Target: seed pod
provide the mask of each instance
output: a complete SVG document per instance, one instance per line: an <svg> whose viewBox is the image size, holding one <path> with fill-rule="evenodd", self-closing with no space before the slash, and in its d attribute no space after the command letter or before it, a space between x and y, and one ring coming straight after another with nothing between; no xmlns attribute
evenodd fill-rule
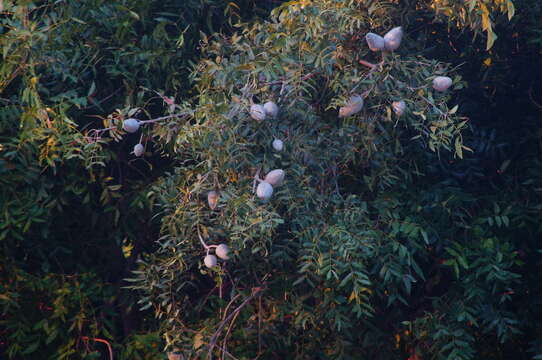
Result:
<svg viewBox="0 0 542 360"><path fill-rule="evenodd" d="M278 111L279 111L278 107L274 102L270 101L268 102L266 102L263 107L266 115L271 117L274 118L278 115Z"/></svg>
<svg viewBox="0 0 542 360"><path fill-rule="evenodd" d="M262 121L265 120L266 116L266 114L265 110L263 106L258 104L255 104L251 106L250 110L250 114L252 118L258 121Z"/></svg>
<svg viewBox="0 0 542 360"><path fill-rule="evenodd" d="M140 121L136 119L130 118L128 119L126 119L123 123L123 128L126 132L130 133L134 133L137 132L140 126Z"/></svg>
<svg viewBox="0 0 542 360"><path fill-rule="evenodd" d="M363 107L364 102L362 97L358 95L355 95L351 96L347 104L339 109L339 117L347 117L352 115L360 111Z"/></svg>
<svg viewBox="0 0 542 360"><path fill-rule="evenodd" d="M436 91L443 92L447 90L452 84L453 82L451 78L444 76L437 76L433 81L433 87Z"/></svg>
<svg viewBox="0 0 542 360"><path fill-rule="evenodd" d="M264 180L266 182L273 186L278 186L282 185L283 181L284 181L285 173L282 169L277 169L270 171L266 176Z"/></svg>
<svg viewBox="0 0 542 360"><path fill-rule="evenodd" d="M406 105L404 101L402 100L398 101L396 101L392 103L392 106L393 110L398 117L399 115L399 117L403 115L406 109Z"/></svg>
<svg viewBox="0 0 542 360"><path fill-rule="evenodd" d="M229 251L229 247L225 244L219 244L215 250L216 255L220 258L224 260L229 260L229 255L228 257Z"/></svg>
<svg viewBox="0 0 542 360"><path fill-rule="evenodd" d="M283 150L283 145L284 147L283 141L279 139L276 139L272 142L272 146L275 151L279 151L279 152Z"/></svg>
<svg viewBox="0 0 542 360"><path fill-rule="evenodd" d="M206 255L204 259L204 263L207 268L212 268L216 266L217 264L217 257L214 255Z"/></svg>
<svg viewBox="0 0 542 360"><path fill-rule="evenodd" d="M385 49L388 51L393 51L397 49L400 45L402 40L403 32L402 27L396 27L392 29L389 32L384 35Z"/></svg>
<svg viewBox="0 0 542 360"><path fill-rule="evenodd" d="M384 38L379 35L370 32L366 34L365 38L369 47L370 50L375 52L377 51L381 51L385 49L385 42Z"/></svg>
<svg viewBox="0 0 542 360"><path fill-rule="evenodd" d="M265 200L269 199L272 196L273 192L273 186L268 183L264 181L263 181L258 184L256 192L257 196L261 199Z"/></svg>
<svg viewBox="0 0 542 360"><path fill-rule="evenodd" d="M144 153L144 146L140 143L139 143L134 146L133 151L134 155L138 157L142 156Z"/></svg>
<svg viewBox="0 0 542 360"><path fill-rule="evenodd" d="M216 208L219 199L219 195L218 192L214 191L210 191L207 195L208 204L212 211L213 210Z"/></svg>

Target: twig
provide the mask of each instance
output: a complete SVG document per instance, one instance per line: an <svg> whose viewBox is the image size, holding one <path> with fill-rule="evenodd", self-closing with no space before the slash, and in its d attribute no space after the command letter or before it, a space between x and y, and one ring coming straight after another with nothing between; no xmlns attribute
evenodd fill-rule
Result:
<svg viewBox="0 0 542 360"><path fill-rule="evenodd" d="M227 350L226 351L227 345L227 340L233 328L233 324L234 324L240 312L237 312L236 314L231 321L226 334L223 340L222 347L222 360L224 360L224 355L226 354Z"/></svg>
<svg viewBox="0 0 542 360"><path fill-rule="evenodd" d="M80 110L85 110L98 106L104 102L118 93L118 92L122 90L122 88L119 88L114 91L114 92L102 99L98 101L97 100L95 104L92 104L89 106L81 108ZM88 96L91 97L93 96Z"/></svg>
<svg viewBox="0 0 542 360"><path fill-rule="evenodd" d="M237 358L227 351L225 350L224 349L224 353L230 357L235 360L239 360Z"/></svg>
<svg viewBox="0 0 542 360"><path fill-rule="evenodd" d="M139 124L143 125L146 124L159 122L167 119L179 117L185 117L191 115L188 113L184 113L182 114L174 114L157 118L148 120L141 120L140 119ZM89 134L95 134L95 136L98 136L103 132L116 129L119 127L117 126L112 126L107 128L101 129L93 129L89 130Z"/></svg>
<svg viewBox="0 0 542 360"><path fill-rule="evenodd" d="M253 193L257 190L256 189L257 182L261 182L262 180L259 176L261 170L261 166L257 171L255 175L254 176L253 187L252 191Z"/></svg>
<svg viewBox="0 0 542 360"><path fill-rule="evenodd" d="M263 83L263 85L276 85L286 83L289 81L283 78L282 79L268 82ZM304 81L309 79L316 75L316 73L314 72L301 76L300 81Z"/></svg>
<svg viewBox="0 0 542 360"><path fill-rule="evenodd" d="M360 60L360 63L367 65L363 63L371 64L370 68L371 68L367 74L351 89L351 92L354 92L361 83L362 83L361 80L364 80L372 76L373 73L379 69L381 69L384 62L384 60L383 60L377 64L372 64L367 62L363 60ZM374 83L370 90L368 90L363 93L362 94L362 98L366 98L370 92L374 89L375 85Z"/></svg>
<svg viewBox="0 0 542 360"><path fill-rule="evenodd" d="M364 60L359 60L359 63L372 69L373 69L379 65L375 64L374 64Z"/></svg>
<svg viewBox="0 0 542 360"><path fill-rule="evenodd" d="M199 239L203 247L207 250L207 254L208 254L211 248L215 248L218 246L216 245L207 245L204 241L202 237L199 229L199 225L196 226L196 227Z"/></svg>
<svg viewBox="0 0 542 360"><path fill-rule="evenodd" d="M208 293L205 297L201 303L197 308L196 310L199 312L203 307L204 306L208 299L212 294L215 290L217 286L215 285Z"/></svg>
<svg viewBox="0 0 542 360"><path fill-rule="evenodd" d="M421 98L436 109L442 116L446 117L448 115L445 113L441 110L432 102L428 99L423 96L420 96Z"/></svg>
<svg viewBox="0 0 542 360"><path fill-rule="evenodd" d="M230 301L226 307L224 311L223 320L225 319L226 315L226 314L228 311L230 307L235 301L236 300L238 300L236 299L242 295L239 292L234 298L230 300Z"/></svg>
<svg viewBox="0 0 542 360"><path fill-rule="evenodd" d="M100 342L106 344L106 345L108 349L110 360L113 360L113 355L112 348L109 342L106 340L98 338L90 338L86 336L82 336L81 338L87 345L89 340L92 340L96 342Z"/></svg>
<svg viewBox="0 0 542 360"><path fill-rule="evenodd" d="M208 355L208 359L212 359L212 350L216 345L217 339L220 334L226 325L235 315L237 313L253 299L266 289L262 287L253 288L252 294L249 296L235 309L221 322L217 330L213 335L210 340L209 345Z"/></svg>

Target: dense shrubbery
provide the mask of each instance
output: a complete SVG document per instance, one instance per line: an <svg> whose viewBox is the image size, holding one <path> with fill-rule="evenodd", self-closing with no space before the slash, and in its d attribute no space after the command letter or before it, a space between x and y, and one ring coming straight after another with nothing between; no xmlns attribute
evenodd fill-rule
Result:
<svg viewBox="0 0 542 360"><path fill-rule="evenodd" d="M378 1L289 1L269 13L278 3L251 1L127 1L113 2L96 0L83 2L4 2L0 43L4 51L0 71L0 157L1 209L0 347L9 357L29 359L94 358L108 354L108 343L118 358L165 359L165 350L182 352L186 357L287 358L464 359L541 357L539 260L541 163L540 86L536 81L536 55L541 53L540 3L533 1L438 1L417 2L418 6ZM363 36L369 31L382 34L398 24L407 30L400 48L391 54L370 53ZM279 167L286 171L286 180L265 203L254 195L255 178ZM205 246L226 243L230 248L230 259L209 270L204 266ZM250 104L273 100L280 106L279 117L258 122L249 116ZM341 119L336 114L354 93L365 97L362 112ZM126 118L150 119L167 115L163 121L144 124L137 134L127 134L119 129ZM454 78L453 88L440 94L430 84L437 74ZM408 110L400 117L393 112L392 101L404 100ZM140 159L129 153L138 141L145 145L146 154ZM207 192L218 191L219 199L215 210L207 205ZM272 150L273 139L284 141L283 151ZM472 33L484 33L485 39L470 41Z"/></svg>
<svg viewBox="0 0 542 360"><path fill-rule="evenodd" d="M128 276L140 251L151 248L158 229L150 211L152 200L146 197L146 188L170 161L156 161L152 168L134 162L128 150L134 145L127 141L113 142L105 138L97 142L88 141L88 129L103 126L100 117L144 99L161 110L162 101L145 89L149 88L174 96L189 93L188 78L190 62L197 60L200 31L211 33L227 25L226 9L233 18L263 14L265 9L249 0L230 4L228 9L223 1L160 2L136 1L35 2L2 1L0 92L0 171L2 220L0 226L2 276L1 289L3 309L0 328L0 351L14 358L57 359L76 356L89 358L100 343L82 346L82 336L107 339L121 357L155 359L163 354L161 340L148 330L156 329L156 323L134 308L135 297L123 289L122 279ZM62 294L62 310L44 311ZM81 278L92 279L92 286L80 286Z"/></svg>

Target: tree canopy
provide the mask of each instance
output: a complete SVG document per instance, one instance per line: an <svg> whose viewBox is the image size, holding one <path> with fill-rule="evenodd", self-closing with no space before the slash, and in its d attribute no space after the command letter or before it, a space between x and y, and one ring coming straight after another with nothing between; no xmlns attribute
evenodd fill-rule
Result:
<svg viewBox="0 0 542 360"><path fill-rule="evenodd" d="M537 59L542 51L541 4L534 0L440 0L406 1L361 0L237 1L200 0L155 2L137 0L68 2L8 0L0 3L2 62L0 66L0 244L0 352L10 359L208 359L509 359L542 359L540 261L542 109L542 76Z"/></svg>

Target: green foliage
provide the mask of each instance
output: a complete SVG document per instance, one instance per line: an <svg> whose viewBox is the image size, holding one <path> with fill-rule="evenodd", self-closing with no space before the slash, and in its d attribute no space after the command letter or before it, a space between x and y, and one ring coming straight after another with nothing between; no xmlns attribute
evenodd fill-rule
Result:
<svg viewBox="0 0 542 360"><path fill-rule="evenodd" d="M110 119L102 117L148 93L141 86L162 90L173 96L190 91L187 81L189 65L197 56L200 31L211 32L228 26L224 10L237 17L253 16L264 11L253 1L246 0L227 6L244 10L228 10L222 1L163 2L159 4L145 1L88 1L79 3L60 1L3 1L0 5L0 94L0 212L0 262L6 265L2 269L2 329L10 329L0 334L0 351L10 358L95 358L108 353L103 343L92 343L93 338L106 339L123 358L155 359L163 355L162 345L150 331L157 325L133 311L134 298L122 288L122 278L128 274L140 252L152 247L153 226L149 212L152 201L139 191L160 173L160 165L149 170L122 153L133 144L96 136L89 128L99 127ZM40 301L53 310L40 311ZM138 328L142 335L129 337ZM153 105L160 104L156 99L148 99ZM84 338L92 339L84 345Z"/></svg>
<svg viewBox="0 0 542 360"><path fill-rule="evenodd" d="M0 348L9 358L106 358L109 348L121 359L158 359L173 351L191 357L350 359L419 359L534 358L541 357L539 254L542 166L538 158L541 150L536 55L540 52L540 5L533 0L515 1L407 1L307 0L280 2L198 0L154 2L135 0L113 2L94 0L80 3L57 1L4 1L1 18L0 113L0 259L2 264L0 286ZM392 53L370 53L363 36L369 31L381 34L400 24L406 32L400 48ZM281 167L287 178L267 202L258 199L253 191L261 176ZM257 122L248 115L251 104L276 101L280 116ZM222 242L230 247L230 259L209 270L202 259ZM364 109L349 117L336 116L354 94L364 97ZM451 76L454 85L442 94L432 89L432 80L438 75ZM140 133L130 134L121 129L124 119L142 119ZM211 189L220 193L217 207L210 210L206 196ZM405 100L407 110L401 117L393 112L392 101ZM139 159L129 152L140 141L146 149ZM485 31L488 41L483 47L471 37ZM273 151L272 140L284 140L284 151Z"/></svg>
<svg viewBox="0 0 542 360"><path fill-rule="evenodd" d="M434 9L438 17L446 18L453 27L460 28L467 27L474 31L475 36L485 31L487 37L486 44L486 50L490 50L493 46L498 37L494 30L496 23L505 22L505 16L509 22L515 14L515 8L514 1L510 0L491 0L487 1L471 0L467 1L457 0L430 0L428 4L430 8Z"/></svg>
<svg viewBox="0 0 542 360"><path fill-rule="evenodd" d="M163 216L159 251L141 263L132 288L142 290L141 308L153 307L158 318L163 319L165 337L169 347L179 347L188 356L201 356L226 350L227 344L244 344L243 349L236 348L235 356L354 358L354 354L375 355L377 343L381 358L397 356L394 337L388 330L391 323L399 330L405 315L400 306L427 306L414 300L432 296L417 284L435 275L427 270L444 264L430 262L435 246L440 257L447 251L458 253L431 223L438 201L430 199L414 207L415 197L402 198L419 174L419 155L447 149L460 158L465 148L460 134L466 122L457 116L457 106L447 106L450 96L432 91L431 82L436 75L450 75L449 66L403 50L396 54L385 54L381 63L367 68L360 60L373 59L359 35L368 32L367 19L379 24L388 20L386 10L374 11L354 2L321 1L310 3L288 3L274 10L270 22L241 26L240 35L219 36L205 42L205 59L196 67L194 78L198 92L193 121L183 121L170 140L182 165L155 186L148 195L156 196ZM276 189L271 201L264 203L252 196L253 176L260 170L265 173L275 168L286 169L287 184ZM198 236L210 243L228 242L236 257L216 270L203 270L201 261L205 253ZM279 118L258 122L248 116L250 103L260 103L274 99L282 109ZM464 358L472 358L474 338L470 330L460 330L470 348L449 350L450 337L435 337L441 358L454 358L459 350ZM337 119L336 110L355 92L362 93L366 100L365 111L344 120ZM207 191L220 190L219 211L211 211L204 201ZM391 112L391 101L405 99L409 111L401 119ZM270 145L273 138L284 138L287 151L274 154ZM465 296L460 290L447 293L450 303ZM448 267L468 266L461 255ZM502 280L506 285L518 279L512 272ZM472 300L474 306L486 301L483 295ZM247 305L261 289L257 305ZM456 90L463 87L459 77L454 80ZM432 311L447 312L445 304ZM453 229L466 238L463 228ZM480 256L473 248L472 257Z"/></svg>

